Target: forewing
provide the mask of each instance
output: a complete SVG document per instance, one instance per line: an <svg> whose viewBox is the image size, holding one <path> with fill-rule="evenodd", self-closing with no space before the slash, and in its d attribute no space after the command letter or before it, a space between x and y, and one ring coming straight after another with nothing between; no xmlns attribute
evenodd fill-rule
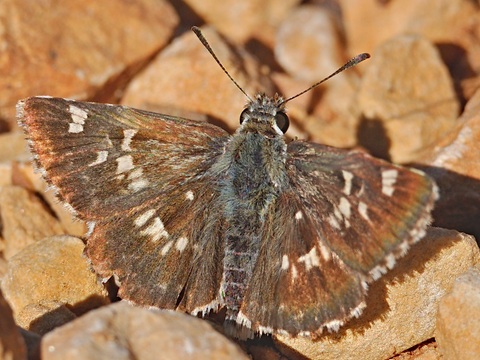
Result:
<svg viewBox="0 0 480 360"><path fill-rule="evenodd" d="M263 235L261 249L251 282L245 296L237 322L254 330L267 333L284 331L290 334L319 334L323 329L336 330L349 319L360 314L365 305L366 284L370 281L377 278L389 268L393 267L397 258L405 254L411 244L419 240L424 234L436 196L436 185L424 175L371 157L361 152L342 150L315 144L297 141L289 144L286 167L290 184L279 196L269 212Z"/></svg>
<svg viewBox="0 0 480 360"><path fill-rule="evenodd" d="M36 98L25 99L17 104L19 123L25 128L36 163L49 183L55 186L60 197L72 206L78 217L90 222L91 232L86 251L95 269L103 276L115 275L121 283L120 292L121 296L141 304L173 308L179 304L183 289L188 286L192 289L189 300L183 300L188 311L206 306L216 298L221 277L221 260L217 265L209 260L222 256L222 219L219 211L212 211L218 195L208 171L221 152L229 134L219 128L207 123L175 118L125 107L79 102L56 98ZM211 251L205 259L204 251Z"/></svg>

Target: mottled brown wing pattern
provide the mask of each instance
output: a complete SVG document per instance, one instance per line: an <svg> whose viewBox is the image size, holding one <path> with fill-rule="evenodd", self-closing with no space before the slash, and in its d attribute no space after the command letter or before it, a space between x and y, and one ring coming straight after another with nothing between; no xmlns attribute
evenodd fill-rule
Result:
<svg viewBox="0 0 480 360"><path fill-rule="evenodd" d="M58 192L59 197L70 205L78 217L89 222L90 228L87 251L95 270L105 277L115 275L121 284L120 291L121 296L141 304L170 308L181 307L191 312L216 307L222 262L205 264L202 258L207 251L209 257L223 258L222 215L214 205L218 195L210 185L215 179L208 179L208 170L220 155L229 135L221 129L207 123L175 118L125 107L79 102L64 99L35 97L24 100L18 104L19 122L26 130L37 167ZM182 289L189 288L188 296L182 299ZM202 221L209 212L209 225Z"/></svg>
<svg viewBox="0 0 480 360"><path fill-rule="evenodd" d="M301 141L293 141L288 147L287 170L291 188L281 193L266 221L261 248L256 267L236 322L248 326L253 330L266 333L281 332L292 334L320 334L323 329L336 330L349 319L360 314L365 306L365 298L368 282L377 278L394 266L396 259L404 255L411 244L419 240L424 234L437 193L436 185L421 173L396 166L358 151L348 151Z"/></svg>

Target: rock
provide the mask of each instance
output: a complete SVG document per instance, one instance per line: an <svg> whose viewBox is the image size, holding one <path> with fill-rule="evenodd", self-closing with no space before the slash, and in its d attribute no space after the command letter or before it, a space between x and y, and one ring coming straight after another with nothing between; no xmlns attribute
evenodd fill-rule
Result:
<svg viewBox="0 0 480 360"><path fill-rule="evenodd" d="M427 39L413 35L403 35L389 40L375 51L363 78L358 100L364 120L359 129L360 144L368 149L375 155L388 158L397 163L413 162L419 150L437 141L453 128L459 111L459 104L448 71L434 46ZM377 146L386 142L387 146Z"/></svg>
<svg viewBox="0 0 480 360"><path fill-rule="evenodd" d="M388 360L443 360L442 356L438 350L437 343L433 341L427 341L427 343L419 344L421 345L416 346L412 349L407 350L398 355L391 358Z"/></svg>
<svg viewBox="0 0 480 360"><path fill-rule="evenodd" d="M46 237L54 235L63 234L64 230L57 220L52 216L41 201L34 195L21 187L13 186L5 186L0 189L0 214L3 227L3 233L5 244L5 248L4 253L6 258L9 259L28 245Z"/></svg>
<svg viewBox="0 0 480 360"><path fill-rule="evenodd" d="M284 18L300 0L288 0L279 2L274 0L247 0L240 2L233 0L220 1L210 0L199 1L191 0L184 1L198 14L209 23L230 39L237 43L245 43L253 37L258 37L263 40L269 40L273 37L274 27Z"/></svg>
<svg viewBox="0 0 480 360"><path fill-rule="evenodd" d="M361 316L347 324L339 333L326 334L317 341L300 337L296 338L278 337L278 341L287 346L282 349L287 356L292 354L290 348L308 358L325 360L336 359L348 360L353 359L386 359L427 340L434 336L436 314L439 301L452 287L454 279L465 272L472 266L480 264L480 251L473 237L453 231L436 228L431 228L424 239L412 247L406 256L397 262L395 268L379 280L370 284L366 308ZM480 321L476 326L480 330Z"/></svg>
<svg viewBox="0 0 480 360"><path fill-rule="evenodd" d="M457 229L472 234L480 240L480 205L480 94L479 89L466 106L463 114L456 123L454 128L440 141L425 149L417 159L417 163L422 165L422 169L436 181L440 189L440 198L435 206L434 213L435 225L447 228Z"/></svg>
<svg viewBox="0 0 480 360"><path fill-rule="evenodd" d="M2 280L2 289L13 310L17 323L27 329L36 329L42 334L53 327L72 319L67 310L78 316L89 310L108 303L107 293L103 286L98 283L96 275L91 271L87 259L83 256L84 244L80 239L69 236L53 236L29 245L9 260L8 272Z"/></svg>
<svg viewBox="0 0 480 360"><path fill-rule="evenodd" d="M249 359L238 346L219 334L207 322L188 315L171 311L159 310L149 310L129 305L123 301L93 311L53 331L45 336L41 345L41 358L45 360L66 359L140 359L144 360L153 359L184 359L188 358L201 359Z"/></svg>
<svg viewBox="0 0 480 360"><path fill-rule="evenodd" d="M12 132L0 134L0 164L9 161L16 160L27 161L30 157L27 148L23 133L16 131L17 132ZM3 181L1 173L0 176L0 186Z"/></svg>
<svg viewBox="0 0 480 360"><path fill-rule="evenodd" d="M9 120L10 128L15 128L14 119L15 103L22 98L34 95L52 95L85 99L94 97L98 100L110 99L114 97L113 91L128 80L127 74L135 72L154 54L166 44L178 22L178 18L167 1L151 0L125 1L108 0L102 1L65 2L56 0L47 3L34 1L27 6L19 0L5 0L0 3L0 16L2 27L0 34L1 53L0 58L0 118ZM101 95L98 90L105 87ZM63 26L51 26L59 23Z"/></svg>
<svg viewBox="0 0 480 360"><path fill-rule="evenodd" d="M4 298L2 293L0 290L0 360L22 360L26 359L27 353L25 343L17 327L13 318L12 311L8 304Z"/></svg>
<svg viewBox="0 0 480 360"><path fill-rule="evenodd" d="M437 317L436 339L439 345L440 351L445 359L454 360L473 360L478 359L480 352L480 270L472 267L469 271L457 278L450 293L444 296L440 302Z"/></svg>
<svg viewBox="0 0 480 360"><path fill-rule="evenodd" d="M11 181L14 185L21 186L42 196L44 201L49 205L51 209L55 214L63 229L65 229L65 233L75 236L82 236L86 234L87 230L87 226L85 222L76 218L72 215L71 208L65 205L65 203L57 198L54 191L42 178L39 173L35 171L31 163L15 163L12 168Z"/></svg>
<svg viewBox="0 0 480 360"><path fill-rule="evenodd" d="M425 2L412 0L396 1L356 1L340 0L347 40L353 53L357 52L372 51L383 42L400 34L418 34L436 44L446 65L462 97L468 99L472 93L472 81L478 85L478 69L480 65L480 41L479 37L480 17L477 4L468 0L438 0L434 2Z"/></svg>
<svg viewBox="0 0 480 360"><path fill-rule="evenodd" d="M294 95L326 77L343 65L349 59L343 47L339 20L327 8L313 5L303 5L292 12L278 29L275 47L276 60L289 73L296 79L302 79L306 84L300 89L281 89L286 97ZM363 65L339 74L321 86L288 103L289 114L295 116L299 111L312 114L303 116L299 119L302 128L308 135L309 140L332 146L343 147L351 147L357 144L357 125L359 121L358 111L355 112L355 101L357 97L359 82L357 72L369 65ZM293 135L289 130L289 136L299 136L298 132ZM300 103L301 107L296 109Z"/></svg>
<svg viewBox="0 0 480 360"><path fill-rule="evenodd" d="M193 33L188 32L175 40L165 49L159 55L127 88L121 104L162 112L171 115L181 115L185 117L191 117L187 112L192 112L206 115L218 122L220 120L230 128L235 130L238 126L240 114L248 100L222 71L215 61ZM270 81L267 86L259 83L265 79L260 79L259 66L252 58L240 50L242 57L238 56L212 29L204 28L203 33L218 57L231 75L250 96L254 96L257 90L261 89L269 93Z"/></svg>

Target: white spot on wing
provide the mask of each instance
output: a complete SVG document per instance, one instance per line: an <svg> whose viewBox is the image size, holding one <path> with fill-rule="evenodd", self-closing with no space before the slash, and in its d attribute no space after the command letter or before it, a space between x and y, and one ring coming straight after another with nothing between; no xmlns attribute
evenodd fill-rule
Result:
<svg viewBox="0 0 480 360"><path fill-rule="evenodd" d="M186 192L186 199L192 201L194 199L194 195L192 191L190 190Z"/></svg>
<svg viewBox="0 0 480 360"><path fill-rule="evenodd" d="M173 244L173 241L171 240L169 241L162 247L161 251L161 255L164 256L168 253L171 248Z"/></svg>
<svg viewBox="0 0 480 360"><path fill-rule="evenodd" d="M121 145L121 149L124 151L131 151L130 144L132 140L132 139L138 131L139 130L131 129L125 129L123 130L124 138Z"/></svg>
<svg viewBox="0 0 480 360"><path fill-rule="evenodd" d="M167 238L169 235L167 231L165 230L163 222L161 221L159 217L155 217L152 224L148 226L148 227L141 231L141 234L144 235L151 236L151 240L154 242L158 241L161 237L163 237Z"/></svg>
<svg viewBox="0 0 480 360"><path fill-rule="evenodd" d="M297 211L295 215L295 218L297 221L302 219L303 217L303 213L301 211Z"/></svg>
<svg viewBox="0 0 480 360"><path fill-rule="evenodd" d="M136 227L140 227L142 226L155 214L156 210L154 209L149 209L143 213L134 220L134 223Z"/></svg>
<svg viewBox="0 0 480 360"><path fill-rule="evenodd" d="M368 215L368 207L365 203L360 201L358 205L358 210L360 214L365 220L370 221L370 219Z"/></svg>
<svg viewBox="0 0 480 360"><path fill-rule="evenodd" d="M328 218L328 221L330 225L338 230L342 229L337 219L334 215L330 215Z"/></svg>
<svg viewBox="0 0 480 360"><path fill-rule="evenodd" d="M396 183L398 175L398 170L394 169L389 169L391 170L386 170L381 172L382 180L382 193L390 197L393 193L395 189L394 184Z"/></svg>
<svg viewBox="0 0 480 360"><path fill-rule="evenodd" d="M344 170L342 170L343 178L344 176L345 183L343 191L345 195L349 195L351 194L352 182L353 177L354 177L352 173Z"/></svg>
<svg viewBox="0 0 480 360"><path fill-rule="evenodd" d="M322 241L318 241L319 248L320 250L320 254L325 261L329 261L331 258L331 254L330 250L326 247Z"/></svg>
<svg viewBox="0 0 480 360"><path fill-rule="evenodd" d="M79 133L83 132L83 126L80 124L73 123L69 123L69 128L68 132L71 133Z"/></svg>
<svg viewBox="0 0 480 360"><path fill-rule="evenodd" d="M288 257L285 253L282 258L282 262L281 267L282 270L287 270L289 267L289 262Z"/></svg>
<svg viewBox="0 0 480 360"><path fill-rule="evenodd" d="M318 267L320 264L319 258L316 252L316 247L313 247L308 253L303 255L298 258L298 262L304 262L305 264L306 271L308 271L313 267Z"/></svg>
<svg viewBox="0 0 480 360"><path fill-rule="evenodd" d="M98 165L106 161L108 156L108 151L98 151L97 154L97 159L93 162L89 164L89 166L93 166Z"/></svg>
<svg viewBox="0 0 480 360"><path fill-rule="evenodd" d="M298 276L298 272L294 264L293 263L291 267L292 277L292 281L294 281Z"/></svg>
<svg viewBox="0 0 480 360"><path fill-rule="evenodd" d="M339 207L338 207L340 211L346 219L349 219L351 215L351 206L349 201L344 197L343 196L340 200Z"/></svg>
<svg viewBox="0 0 480 360"><path fill-rule="evenodd" d="M177 239L175 246L178 251L182 252L186 247L188 243L188 239L185 237L181 237Z"/></svg>
<svg viewBox="0 0 480 360"><path fill-rule="evenodd" d="M133 159L131 155L125 155L116 159L117 163L117 169L116 174L120 174L124 172L126 172L133 169L134 168L133 163Z"/></svg>
<svg viewBox="0 0 480 360"><path fill-rule="evenodd" d="M129 184L128 185L128 189L132 190L135 192L136 192L145 188L149 185L149 184L148 180L139 178L141 179L136 179Z"/></svg>
<svg viewBox="0 0 480 360"><path fill-rule="evenodd" d="M69 107L69 111L73 122L69 124L69 133L78 133L83 132L83 126L85 123L86 118L87 120L88 115L87 111L80 108L70 103Z"/></svg>

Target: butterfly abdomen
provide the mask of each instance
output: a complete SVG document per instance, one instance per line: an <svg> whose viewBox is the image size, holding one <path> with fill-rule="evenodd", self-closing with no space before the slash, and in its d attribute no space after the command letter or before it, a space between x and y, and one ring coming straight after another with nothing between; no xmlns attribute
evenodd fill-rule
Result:
<svg viewBox="0 0 480 360"><path fill-rule="evenodd" d="M225 252L223 264L224 268L221 293L227 308L232 316L240 308L245 292L250 281L261 246L261 233L264 226L264 215L273 204L278 196L280 188L274 185L282 182L285 175L285 169L281 154L277 149L283 147L278 142L284 139L267 139L260 134L248 133L238 137L226 146L225 156L229 158L230 165L221 184L220 194L226 205L224 214L227 225L227 230L225 236ZM270 170L272 158L276 165L275 171ZM253 167L259 170L254 172L247 170Z"/></svg>

